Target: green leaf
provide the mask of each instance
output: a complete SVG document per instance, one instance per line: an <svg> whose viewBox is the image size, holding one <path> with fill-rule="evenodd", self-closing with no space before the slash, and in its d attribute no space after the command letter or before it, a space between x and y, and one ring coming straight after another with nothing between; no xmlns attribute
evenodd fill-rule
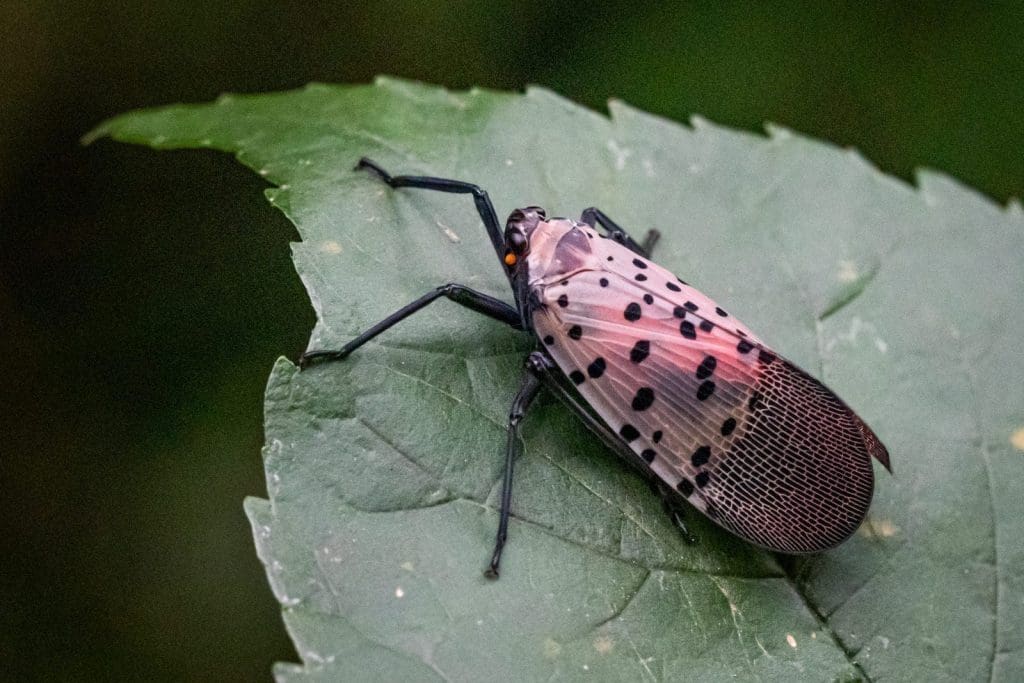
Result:
<svg viewBox="0 0 1024 683"><path fill-rule="evenodd" d="M278 667L279 679L450 680L582 678L655 680L1024 679L1024 443L1024 317L1024 222L1018 205L1005 210L941 175L922 173L917 189L883 175L855 154L771 127L767 139L695 121L690 129L612 102L610 120L536 88L523 95L474 90L463 93L384 78L369 87L324 87L125 114L92 133L164 148L206 147L229 151L277 186L266 194L299 228L293 258L319 316L309 348L332 348L439 283L457 281L509 300L510 292L471 203L466 197L388 188L351 165L364 154L396 172L470 179L489 189L500 214L533 203L565 216L594 204L637 233L654 226L664 233L655 258L710 294L782 352L827 382L873 426L892 453L895 477L880 472L872 515L858 534L836 551L796 560L768 555L693 517L699 545L684 545L647 488L554 400L542 400L525 423L525 453L517 467L513 520L500 582L481 577L493 540L507 409L531 338L446 302L434 304L343 361L299 373L288 359L277 362L267 388L265 462L270 500L247 500L258 550L303 663Z"/></svg>

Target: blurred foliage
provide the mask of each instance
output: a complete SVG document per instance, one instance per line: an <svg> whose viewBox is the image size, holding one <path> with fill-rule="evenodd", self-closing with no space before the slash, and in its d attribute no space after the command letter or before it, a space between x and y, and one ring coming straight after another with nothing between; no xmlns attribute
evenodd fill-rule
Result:
<svg viewBox="0 0 1024 683"><path fill-rule="evenodd" d="M240 509L243 495L264 493L260 459L263 384L275 357L302 349L314 320L285 246L295 230L260 197L261 184L229 159L198 153L161 154L104 143L82 149L77 139L101 118L131 108L177 101L208 101L223 91L263 91L297 87L309 81L359 82L387 72L457 87L476 85L512 89L539 82L598 110L613 95L652 112L684 120L694 112L721 123L757 130L766 119L861 151L884 169L908 177L917 165L936 166L1002 201L1024 191L1024 42L1024 8L1016 4L871 5L822 8L811 3L652 6L623 16L591 5L399 2L384 9L369 1L300 9L272 2L207 3L183 12L180 3L4 3L0 75L0 325L8 371L0 403L4 494L0 528L5 542L0 655L6 677L264 679L273 660L294 660Z"/></svg>

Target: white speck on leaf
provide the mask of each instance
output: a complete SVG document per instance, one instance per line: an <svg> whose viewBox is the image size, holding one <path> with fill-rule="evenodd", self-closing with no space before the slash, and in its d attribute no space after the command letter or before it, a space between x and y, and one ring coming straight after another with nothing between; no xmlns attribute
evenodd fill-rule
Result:
<svg viewBox="0 0 1024 683"><path fill-rule="evenodd" d="M825 352L831 352L840 344L852 346L857 345L862 334L871 335L873 344L879 352L886 353L888 349L888 345L881 337L878 333L877 329L871 322L866 322L857 316L854 316L847 331L838 333L834 338L827 341L825 345Z"/></svg>
<svg viewBox="0 0 1024 683"><path fill-rule="evenodd" d="M862 524L858 531L863 536L870 538L890 538L896 535L901 529L889 519L876 519L869 516Z"/></svg>
<svg viewBox="0 0 1024 683"><path fill-rule="evenodd" d="M847 283L851 283L856 281L859 277L859 273L855 262L850 260L840 260L838 266L837 278L840 282Z"/></svg>
<svg viewBox="0 0 1024 683"><path fill-rule="evenodd" d="M1024 451L1024 427L1020 427L1013 432L1010 439L1011 443L1015 448L1019 450Z"/></svg>
<svg viewBox="0 0 1024 683"><path fill-rule="evenodd" d="M321 251L329 254L336 255L342 253L342 248L340 244L336 241L332 240L328 240L322 244Z"/></svg>
<svg viewBox="0 0 1024 683"><path fill-rule="evenodd" d="M462 242L458 234L454 232L451 228L443 223L439 220L435 218L435 222L442 230L446 236L451 242L456 243Z"/></svg>
<svg viewBox="0 0 1024 683"><path fill-rule="evenodd" d="M622 147L613 139L608 141L607 146L609 150L615 157L615 162L614 160L616 170L624 170L628 157L632 155L632 150Z"/></svg>
<svg viewBox="0 0 1024 683"><path fill-rule="evenodd" d="M786 640L788 644L791 648L796 649L797 647L797 642L795 638L792 634L786 633Z"/></svg>
<svg viewBox="0 0 1024 683"><path fill-rule="evenodd" d="M400 598L404 597L405 593L403 589L400 586L395 588L395 596L396 598Z"/></svg>

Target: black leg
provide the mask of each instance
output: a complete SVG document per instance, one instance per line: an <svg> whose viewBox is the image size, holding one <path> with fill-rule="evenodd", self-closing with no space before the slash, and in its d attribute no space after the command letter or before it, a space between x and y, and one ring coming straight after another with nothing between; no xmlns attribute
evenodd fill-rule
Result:
<svg viewBox="0 0 1024 683"><path fill-rule="evenodd" d="M584 210L581 217L581 222L594 226L599 225L607 231L609 238L614 240L625 246L632 251L642 256L649 257L656 243L660 237L660 233L656 230L651 230L646 234L642 244L638 243L622 228L599 209L591 207Z"/></svg>
<svg viewBox="0 0 1024 683"><path fill-rule="evenodd" d="M320 350L310 351L302 355L299 360L300 369L307 367L314 362L324 360L340 360L346 358L350 353L410 315L418 311L439 298L445 297L470 309L505 323L516 329L522 329L522 323L519 312L507 303L459 284L450 283L439 287L393 313L356 337L338 350Z"/></svg>
<svg viewBox="0 0 1024 683"><path fill-rule="evenodd" d="M488 569L484 573L488 579L497 579L499 575L499 566L502 553L507 537L507 532L510 514L514 462L519 454L519 426L530 404L543 386L539 373L546 369L538 365L535 356L542 356L534 351L528 358L525 371L520 388L515 397L509 414L506 453L505 469L503 477L499 516L499 524L494 548Z"/></svg>
<svg viewBox="0 0 1024 683"><path fill-rule="evenodd" d="M578 400L574 394L559 380L560 374L549 371L557 367L552 360L542 354L535 352L542 360L544 371L541 376L546 388L550 390L574 413L583 421L585 425L628 464L636 469L647 478L651 485L660 480L640 458L633 450L598 417L588 408Z"/></svg>
<svg viewBox="0 0 1024 683"><path fill-rule="evenodd" d="M552 360L536 351L531 357L538 356L537 364L543 367L542 379L545 386L573 411L584 423L595 434L627 463L639 471L647 480L652 490L661 498L665 510L676 527L680 529L686 542L695 544L696 540L684 522L684 513L688 505L660 479L634 451L626 445L604 422L578 401L574 394L560 382L556 373L548 372L555 366Z"/></svg>
<svg viewBox="0 0 1024 683"><path fill-rule="evenodd" d="M479 215L484 224L499 259L504 256L505 248L503 233L494 208L487 193L477 185L461 181L433 177L413 176L392 176L373 161L364 157L356 165L355 170L367 169L375 174L392 188L407 187L419 188L451 193L472 194Z"/></svg>
<svg viewBox="0 0 1024 683"><path fill-rule="evenodd" d="M656 491L661 498L664 510L671 520L674 526L679 529L686 543L691 545L697 543L697 539L689 530L685 522L685 504L681 501L677 495L670 490L663 484L659 481L655 486Z"/></svg>

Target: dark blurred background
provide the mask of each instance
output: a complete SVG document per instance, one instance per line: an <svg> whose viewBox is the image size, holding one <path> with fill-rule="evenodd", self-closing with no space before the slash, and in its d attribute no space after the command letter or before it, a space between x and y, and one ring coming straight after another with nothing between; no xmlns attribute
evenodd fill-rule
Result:
<svg viewBox="0 0 1024 683"><path fill-rule="evenodd" d="M348 3L331 8L259 2L0 3L0 337L6 370L0 400L0 590L0 678L267 680L273 660L296 660L254 551L240 501L247 494L265 495L260 457L263 386L274 358L302 351L314 314L290 264L288 245L296 231L260 195L265 183L224 154L154 151L104 141L82 148L78 138L102 119L127 109L183 101L208 101L225 91L257 92L299 87L309 81L364 82L382 72L461 88L477 85L511 90L536 82L599 110L609 96L682 121L694 113L731 126L759 130L767 120L861 151L884 170L909 179L915 166L938 167L1002 202L1024 191L1024 12L1021 3L854 4L825 8L804 4L653 5L623 15L561 3L449 2Z"/></svg>

